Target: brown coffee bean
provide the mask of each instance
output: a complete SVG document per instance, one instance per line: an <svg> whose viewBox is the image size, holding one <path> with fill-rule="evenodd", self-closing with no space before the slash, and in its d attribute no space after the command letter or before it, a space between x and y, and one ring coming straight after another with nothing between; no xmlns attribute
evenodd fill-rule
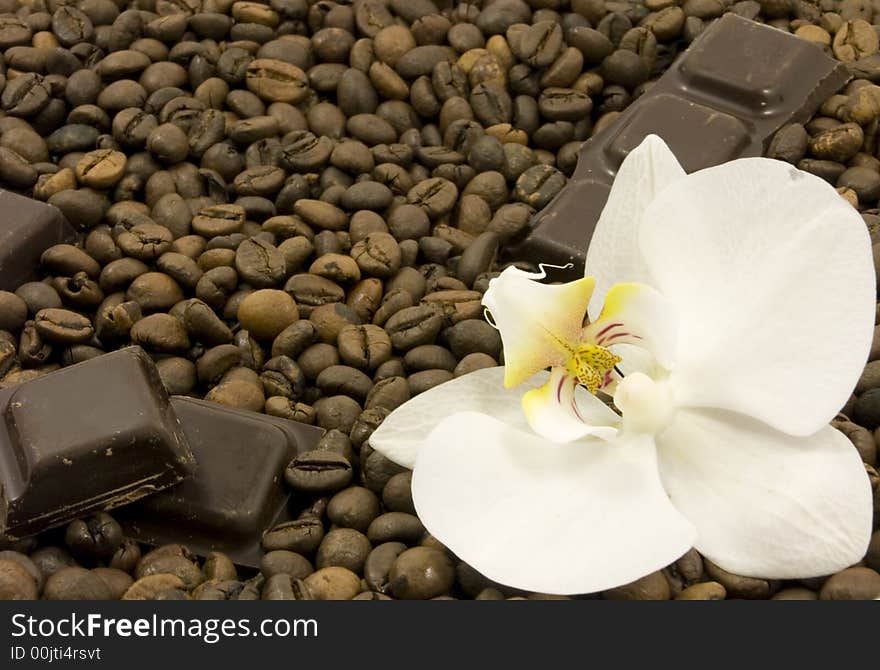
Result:
<svg viewBox="0 0 880 670"><path fill-rule="evenodd" d="M704 582L689 586L681 591L675 598L677 600L724 600L726 597L726 589L719 582Z"/></svg>
<svg viewBox="0 0 880 670"><path fill-rule="evenodd" d="M277 574L287 574L293 579L304 579L314 571L312 564L302 555L292 551L284 550L275 550L267 553L261 558L260 565L260 571L267 579Z"/></svg>
<svg viewBox="0 0 880 670"><path fill-rule="evenodd" d="M94 328L88 318L75 312L69 310L54 308L47 308L39 311L35 316L34 322L36 330L40 337L47 341L69 344L87 342L94 333Z"/></svg>
<svg viewBox="0 0 880 670"><path fill-rule="evenodd" d="M376 546L367 557L363 568L365 581L371 589L382 594L390 593L389 575L393 566L399 555L407 549L406 545L400 542L389 542Z"/></svg>
<svg viewBox="0 0 880 670"><path fill-rule="evenodd" d="M337 342L340 358L348 365L361 369L374 370L390 358L392 349L391 341L388 335L382 328L372 325L347 325L340 330Z"/></svg>
<svg viewBox="0 0 880 670"><path fill-rule="evenodd" d="M183 292L179 285L169 276L163 273L149 272L135 278L130 285L126 293L126 298L137 303L140 307L142 312L145 313L168 310L184 298Z"/></svg>
<svg viewBox="0 0 880 670"><path fill-rule="evenodd" d="M307 76L299 67L276 59L266 58L259 58L249 62L245 75L245 82L249 90L258 95L261 99L273 102L282 102L296 104L306 98L309 92Z"/></svg>
<svg viewBox="0 0 880 670"><path fill-rule="evenodd" d="M401 542L411 546L417 544L425 533L425 529L420 520L413 514L401 512L387 512L374 519L367 531L367 538L374 544L389 542Z"/></svg>
<svg viewBox="0 0 880 670"><path fill-rule="evenodd" d="M370 524L380 513L380 506L378 497L371 491L363 487L355 486L343 490L333 496L328 503L327 512L328 518L335 526L343 528L352 528L366 534Z"/></svg>
<svg viewBox="0 0 880 670"><path fill-rule="evenodd" d="M389 411L392 411L411 398L409 387L405 379L400 376L390 376L390 377L382 379L376 383L369 393L365 402L365 408L369 409L376 407L384 408Z"/></svg>
<svg viewBox="0 0 880 670"><path fill-rule="evenodd" d="M320 569L310 575L303 580L307 588L316 600L349 600L355 597L360 591L360 578L353 572L343 567L332 566Z"/></svg>
<svg viewBox="0 0 880 670"><path fill-rule="evenodd" d="M293 298L286 292L272 289L261 289L245 297L238 309L238 319L242 326L259 339L272 340L287 327L299 319L297 305Z"/></svg>
<svg viewBox="0 0 880 670"><path fill-rule="evenodd" d="M39 596L37 582L27 569L16 561L5 559L0 559L0 600L37 600Z"/></svg>
<svg viewBox="0 0 880 670"><path fill-rule="evenodd" d="M390 278L399 270L401 262L401 251L396 239L392 235L382 232L370 233L352 247L351 255L360 270L364 275L381 278Z"/></svg>
<svg viewBox="0 0 880 670"><path fill-rule="evenodd" d="M130 334L132 341L149 350L153 350L162 353L172 353L184 351L190 346L190 341L184 325L174 317L167 314L159 313L150 315L136 322L131 328Z"/></svg>
<svg viewBox="0 0 880 670"><path fill-rule="evenodd" d="M179 357L171 357L160 360L156 364L160 378L169 394L178 395L186 395L191 393L197 382L196 366L189 360Z"/></svg>
<svg viewBox="0 0 880 670"><path fill-rule="evenodd" d="M261 412L265 404L265 396L261 385L248 381L234 379L230 380L223 380L206 394L205 399L214 402L230 407L256 412Z"/></svg>
<svg viewBox="0 0 880 670"><path fill-rule="evenodd" d="M359 281L361 277L361 270L355 260L348 256L337 253L325 253L316 259L309 268L310 273L329 280L341 283L351 283Z"/></svg>
<svg viewBox="0 0 880 670"><path fill-rule="evenodd" d="M346 433L350 433L362 410L360 404L351 397L340 395L322 398L314 403L316 416L315 421L316 425L327 430L338 429Z"/></svg>
<svg viewBox="0 0 880 670"><path fill-rule="evenodd" d="M83 184L98 189L107 189L116 184L125 172L127 159L124 153L108 149L102 149L87 153L76 165L75 174L78 181Z"/></svg>
<svg viewBox="0 0 880 670"><path fill-rule="evenodd" d="M871 24L862 19L856 19L842 24L835 34L832 47L835 57L842 62L849 63L877 53L880 43L876 32Z"/></svg>
<svg viewBox="0 0 880 670"><path fill-rule="evenodd" d="M880 598L880 573L867 567L852 567L831 576L822 587L819 596L821 600L869 600Z"/></svg>
<svg viewBox="0 0 880 670"><path fill-rule="evenodd" d="M347 459L340 455L332 452L320 450L314 450L297 456L288 466L285 472L285 480L295 490L313 494L321 494L335 492L347 486L352 479L352 468Z"/></svg>
<svg viewBox="0 0 880 670"><path fill-rule="evenodd" d="M334 566L346 568L357 574L361 573L368 555L371 551L372 545L365 535L358 531L350 528L336 528L326 534L317 551L316 558L316 565L319 569Z"/></svg>
<svg viewBox="0 0 880 670"><path fill-rule="evenodd" d="M391 591L395 597L402 599L413 599L426 600L445 594L452 588L455 576L454 566L448 556L438 550L425 547L414 547L400 554L395 561L389 574L389 580Z"/></svg>
<svg viewBox="0 0 880 670"><path fill-rule="evenodd" d="M47 578L42 597L47 600L109 600L112 595L111 590L102 578L93 572L80 567L64 567Z"/></svg>
<svg viewBox="0 0 880 670"><path fill-rule="evenodd" d="M267 531L263 536L262 543L264 551L269 552L276 550L287 550L304 555L308 555L315 551L320 544L324 536L323 526L318 519L304 518L280 524Z"/></svg>
<svg viewBox="0 0 880 670"><path fill-rule="evenodd" d="M816 135L811 139L809 145L811 153L818 158L844 163L854 156L860 150L864 138L864 134L861 127L853 123L839 125Z"/></svg>
<svg viewBox="0 0 880 670"><path fill-rule="evenodd" d="M728 595L734 598L755 599L767 598L778 588L777 583L767 580L745 577L729 573L704 557L704 563L706 572L709 577L723 586L727 591Z"/></svg>
<svg viewBox="0 0 880 670"><path fill-rule="evenodd" d="M205 237L210 238L240 232L245 220L245 212L239 205L223 204L203 208L192 220L192 227L193 231Z"/></svg>
<svg viewBox="0 0 880 670"><path fill-rule="evenodd" d="M121 600L187 600L186 587L181 578L173 574L162 573L149 575L139 579L130 586L122 596Z"/></svg>
<svg viewBox="0 0 880 670"><path fill-rule="evenodd" d="M603 598L611 600L669 600L671 596L670 587L662 572L654 572L629 584L612 589L603 592Z"/></svg>
<svg viewBox="0 0 880 670"><path fill-rule="evenodd" d="M432 343L438 334L443 322L442 314L435 307L428 305L418 305L400 310L390 317L385 324L385 328L395 349L406 351L416 346Z"/></svg>
<svg viewBox="0 0 880 670"><path fill-rule="evenodd" d="M772 596L771 600L817 600L818 596L815 591L806 588L798 587L793 587L791 588L783 589Z"/></svg>
<svg viewBox="0 0 880 670"><path fill-rule="evenodd" d="M6 291L0 291L0 330L16 333L23 327L28 315L28 308L27 303L18 296L13 293Z"/></svg>

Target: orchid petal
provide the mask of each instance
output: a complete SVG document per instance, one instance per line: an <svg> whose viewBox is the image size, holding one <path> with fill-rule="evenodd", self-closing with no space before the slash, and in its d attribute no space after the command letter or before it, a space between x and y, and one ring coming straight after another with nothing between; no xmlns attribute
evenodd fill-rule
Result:
<svg viewBox="0 0 880 670"><path fill-rule="evenodd" d="M529 273L511 266L505 269L500 276L491 280L482 302L490 310L492 318L501 335L505 359L505 385L509 388L521 383L547 367L563 364L577 345L594 283L592 277L558 285L539 283L545 273Z"/></svg>
<svg viewBox="0 0 880 670"><path fill-rule="evenodd" d="M615 178L606 204L596 225L586 256L585 275L596 277L596 289L588 307L592 319L600 313L607 292L614 284L624 282L639 282L651 284L650 276L645 269L638 243L639 225L648 206L663 189L684 177L685 172L663 140L655 135L648 135L624 160Z"/></svg>
<svg viewBox="0 0 880 670"><path fill-rule="evenodd" d="M674 561L690 548L695 536L693 526L672 507L660 483L653 440L647 436L617 440L612 443L591 439L562 445L549 443L533 433L521 431L487 415L468 412L449 417L436 427L419 453L411 485L416 511L430 533L466 562L490 579L513 587L553 594L570 594L594 592L631 582Z"/></svg>
<svg viewBox="0 0 880 670"><path fill-rule="evenodd" d="M870 241L863 219L825 181L779 161L751 157L692 174L666 188L647 209L641 232L642 251L656 288L676 305L679 324L675 377L677 399L685 405L725 409L747 414L792 435L811 435L833 418L848 398L861 373L871 345L875 312L875 280Z"/></svg>
<svg viewBox="0 0 880 670"><path fill-rule="evenodd" d="M591 435L608 440L616 436L617 430L614 426L619 423L620 417L600 400L580 387L576 379L568 375L560 368L552 368L549 380L541 387L529 391L522 397L522 408L529 425L534 432L554 442L561 443L569 442Z"/></svg>
<svg viewBox="0 0 880 670"><path fill-rule="evenodd" d="M676 342L676 323L674 306L651 286L637 283L622 283L613 285L606 295L605 303L599 316L584 329L584 338L606 348L616 344L629 344L641 347L649 351L660 365L668 369L673 365Z"/></svg>
<svg viewBox="0 0 880 670"><path fill-rule="evenodd" d="M696 525L699 534L694 547L725 570L745 576L786 579L814 577L834 573L859 561L867 550L872 524L872 496L869 481L857 450L843 434L827 425L810 437L792 437L749 418L716 410L681 410L671 427L657 440L661 477L674 505Z"/></svg>
<svg viewBox="0 0 880 670"><path fill-rule="evenodd" d="M477 370L434 387L416 396L393 411L370 436L370 446L403 467L412 468L415 462L417 451L433 429L444 419L456 413L469 410L491 414L509 425L525 430L530 430L522 409L522 399L525 393L540 386L547 381L550 374L543 372L514 389L505 389L503 383L505 371L502 366Z"/></svg>

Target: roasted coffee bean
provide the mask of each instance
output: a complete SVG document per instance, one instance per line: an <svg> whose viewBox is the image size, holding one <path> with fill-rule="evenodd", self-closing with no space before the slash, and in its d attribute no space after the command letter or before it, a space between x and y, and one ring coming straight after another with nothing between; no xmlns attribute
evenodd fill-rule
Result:
<svg viewBox="0 0 880 670"><path fill-rule="evenodd" d="M359 369L374 370L390 358L392 351L392 344L389 336L382 328L372 325L347 325L340 330L337 340L340 358L347 364Z"/></svg>
<svg viewBox="0 0 880 670"><path fill-rule="evenodd" d="M401 512L388 512L381 515L372 521L367 531L367 537L371 543L378 544L389 542L400 542L411 546L418 543L424 534L425 529L420 520L413 514Z"/></svg>
<svg viewBox="0 0 880 670"><path fill-rule="evenodd" d="M386 509L392 512L404 512L410 514L415 514L415 510L411 490L412 472L407 472L399 473L391 477L383 489L382 494L382 501Z"/></svg>
<svg viewBox="0 0 880 670"><path fill-rule="evenodd" d="M341 489L348 485L352 477L352 466L343 456L325 450L314 450L296 457L289 465L285 471L285 479L290 486L296 490L314 494L330 493Z"/></svg>
<svg viewBox="0 0 880 670"><path fill-rule="evenodd" d="M429 305L418 305L400 310L390 317L385 324L385 328L395 349L404 351L420 345L433 343L442 326L443 318L437 309Z"/></svg>
<svg viewBox="0 0 880 670"><path fill-rule="evenodd" d="M371 550L365 561L363 569L366 583L374 591L385 594L390 593L389 575L393 566L399 555L407 549L406 545L400 542L386 542L377 546Z"/></svg>
<svg viewBox="0 0 880 670"><path fill-rule="evenodd" d="M157 369L164 386L169 394L184 395L191 393L197 382L196 366L189 360L179 357L171 357L162 359L156 363Z"/></svg>
<svg viewBox="0 0 880 670"><path fill-rule="evenodd" d="M187 600L186 586L182 579L174 574L162 573L148 575L135 581L122 596L121 600Z"/></svg>
<svg viewBox="0 0 880 670"><path fill-rule="evenodd" d="M365 408L381 407L391 411L395 409L411 398L409 387L405 379L400 376L391 376L380 380L374 385L367 397L365 404Z"/></svg>
<svg viewBox="0 0 880 670"><path fill-rule="evenodd" d="M864 139L864 134L861 127L856 124L849 123L840 125L815 135L809 142L810 151L816 158L829 160L844 163L854 156L860 148Z"/></svg>
<svg viewBox="0 0 880 670"><path fill-rule="evenodd" d="M315 571L310 561L300 554L286 550L277 550L266 553L261 559L260 564L260 571L267 579L277 574L285 574L290 576L293 580L303 579Z"/></svg>
<svg viewBox="0 0 880 670"><path fill-rule="evenodd" d="M0 600L36 600L40 597L36 580L22 565L15 561L4 558L0 560Z"/></svg>
<svg viewBox="0 0 880 670"><path fill-rule="evenodd" d="M190 342L187 332L182 323L172 316L160 313L148 316L136 322L132 327L130 333L132 341L147 349L162 353L171 353L184 351L189 348Z"/></svg>
<svg viewBox="0 0 880 670"><path fill-rule="evenodd" d="M831 576L822 586L819 596L820 600L870 600L880 597L880 574L874 570L867 567L851 567Z"/></svg>
<svg viewBox="0 0 880 670"><path fill-rule="evenodd" d="M346 568L357 574L362 572L367 558L372 549L372 545L365 535L358 531L350 528L338 528L332 530L325 535L317 551L315 564L318 569L334 566Z"/></svg>
<svg viewBox="0 0 880 670"><path fill-rule="evenodd" d="M727 572L704 557L704 562L706 573L710 578L724 586L729 596L734 598L753 599L768 598L778 587L777 583L762 579L746 577Z"/></svg>
<svg viewBox="0 0 880 670"><path fill-rule="evenodd" d="M320 569L308 576L303 581L310 594L317 600L349 600L355 597L360 591L360 579L354 572L338 565Z"/></svg>
<svg viewBox="0 0 880 670"><path fill-rule="evenodd" d="M112 594L109 586L98 574L81 567L64 567L47 578L42 597L47 600L107 600L111 598Z"/></svg>
<svg viewBox="0 0 880 670"><path fill-rule="evenodd" d="M545 165L536 165L528 169L517 179L514 194L518 200L536 209L540 209L547 205L565 184L565 178L563 174L551 166Z"/></svg>
<svg viewBox="0 0 880 670"><path fill-rule="evenodd" d="M123 532L119 524L110 516L102 511L86 519L81 519L71 522L65 530L65 543L74 554L81 557L103 559L111 557L119 548L123 539Z"/></svg>
<svg viewBox="0 0 880 670"><path fill-rule="evenodd" d="M231 204L222 204L203 208L192 220L192 228L194 232L208 238L240 232L245 220L245 212L240 206Z"/></svg>
<svg viewBox="0 0 880 670"><path fill-rule="evenodd" d="M611 600L669 600L671 596L670 588L667 580L661 572L653 572L647 576L625 585L612 589L603 592L603 598Z"/></svg>
<svg viewBox="0 0 880 670"><path fill-rule="evenodd" d="M370 524L380 513L380 506L378 497L371 491L358 485L343 490L333 496L328 503L327 510L328 517L335 526L343 528L351 528L365 534Z"/></svg>
<svg viewBox="0 0 880 670"><path fill-rule="evenodd" d="M272 102L283 102L295 104L303 100L308 94L308 79L303 71L298 67L280 60L265 58L258 58L249 63L244 77L247 88L264 100Z"/></svg>
<svg viewBox="0 0 880 670"><path fill-rule="evenodd" d="M36 331L41 338L49 342L72 344L85 342L89 340L95 332L89 318L69 310L54 308L47 308L39 311L35 316L34 322Z"/></svg>
<svg viewBox="0 0 880 670"><path fill-rule="evenodd" d="M454 566L448 556L435 549L424 547L414 547L401 553L393 564L388 577L391 591L395 597L402 599L416 599L427 600L447 593L452 587L455 576Z"/></svg>
<svg viewBox="0 0 880 670"><path fill-rule="evenodd" d="M312 518L304 518L283 523L270 529L263 535L262 544L264 551L269 552L276 550L286 550L305 555L309 555L317 549L324 537L324 529L320 520Z"/></svg>

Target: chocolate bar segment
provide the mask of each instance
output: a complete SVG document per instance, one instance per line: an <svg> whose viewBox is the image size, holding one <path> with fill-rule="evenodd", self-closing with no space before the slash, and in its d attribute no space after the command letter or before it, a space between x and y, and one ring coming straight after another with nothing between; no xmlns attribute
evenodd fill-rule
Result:
<svg viewBox="0 0 880 670"><path fill-rule="evenodd" d="M0 189L0 290L12 291L25 282L37 278L37 272L41 255L48 248L56 244L69 242L75 239L76 233L56 207L20 195Z"/></svg>
<svg viewBox="0 0 880 670"><path fill-rule="evenodd" d="M288 502L290 494L284 483L284 469L296 455L313 449L324 431L312 426L185 397L173 397L172 405L180 420L198 464L196 475L182 483L119 511L117 517L130 537L151 545L181 543L197 554L206 555L213 551L224 552L240 565L257 567L262 554L260 542L264 530L289 518Z"/></svg>
<svg viewBox="0 0 880 670"><path fill-rule="evenodd" d="M10 537L24 537L94 511L126 504L179 482L195 468L193 457L152 360L140 348L130 347L58 371L0 392L0 532Z"/></svg>
<svg viewBox="0 0 880 670"><path fill-rule="evenodd" d="M788 33L728 13L710 26L650 89L623 112L615 122L584 143L579 153L577 168L567 184L547 207L535 216L524 239L506 249L508 258L560 265L573 264L564 274L568 279L582 274L586 250L622 160L649 134L656 134L664 139L688 173L741 157L761 156L775 132L785 124L809 120L823 102L850 79L848 68L825 55L818 47Z"/></svg>

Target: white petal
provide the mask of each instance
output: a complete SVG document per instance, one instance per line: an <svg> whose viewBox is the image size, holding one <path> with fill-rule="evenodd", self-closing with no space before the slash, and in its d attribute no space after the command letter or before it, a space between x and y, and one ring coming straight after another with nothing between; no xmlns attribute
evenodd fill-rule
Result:
<svg viewBox="0 0 880 670"><path fill-rule="evenodd" d="M372 434L369 441L371 447L379 451L391 460L407 468L413 468L417 452L432 430L443 420L453 414L464 411L486 412L513 426L528 430L528 425L522 407L522 399L525 393L544 384L549 379L549 373L543 372L514 389L505 389L503 382L505 372L503 366L477 370L434 387L408 401L392 412Z"/></svg>
<svg viewBox="0 0 880 670"><path fill-rule="evenodd" d="M483 299L502 338L506 369L505 386L513 387L531 377L539 371L551 366L563 364L568 358L572 348L577 346L594 283L592 277L561 284L540 283L545 273L528 273L512 266L505 269L498 277L491 280Z"/></svg>
<svg viewBox="0 0 880 670"><path fill-rule="evenodd" d="M657 441L662 481L675 506L698 527L697 549L724 569L745 576L782 579L814 577L834 573L862 559L871 536L872 496L869 481L856 449L842 433L827 426L811 437L791 437L741 415L713 410L682 410L671 427Z"/></svg>
<svg viewBox="0 0 880 670"><path fill-rule="evenodd" d="M595 276L597 284L589 307L589 315L594 319L601 310L607 292L613 284L624 282L639 282L651 284L650 276L645 269L638 243L638 230L646 208L661 190L685 176L685 172L663 140L655 135L649 135L624 160L615 178L608 199L597 224L586 255L585 276Z"/></svg>
<svg viewBox="0 0 880 670"><path fill-rule="evenodd" d="M647 350L661 366L667 369L672 369L677 341L675 309L673 304L652 287L638 283L618 283L607 292L601 314L584 329L584 338L604 347L620 344L631 344Z"/></svg>
<svg viewBox="0 0 880 670"><path fill-rule="evenodd" d="M549 380L541 387L528 392L523 396L522 405L524 413L529 425L534 432L554 442L562 443L577 440L588 435L593 435L605 440L613 439L617 434L616 426L620 421L620 417L600 400L578 385L577 380L569 376L561 368L552 368Z"/></svg>
<svg viewBox="0 0 880 670"><path fill-rule="evenodd" d="M847 400L865 364L871 344L875 311L875 277L869 236L862 218L825 181L777 160L755 158L738 160L690 175L666 188L647 209L641 233L642 251L656 288L675 304L679 321L675 377L678 399L682 404L727 409L750 415L793 435L811 435L832 418Z"/></svg>
<svg viewBox="0 0 880 670"><path fill-rule="evenodd" d="M594 439L560 445L518 430L491 417L469 412L452 416L437 426L418 456L412 482L415 507L426 528L457 555L490 579L518 588L554 594L570 594L594 592L631 582L676 560L693 544L694 528L672 507L659 481L654 444L650 437L609 443Z"/></svg>

